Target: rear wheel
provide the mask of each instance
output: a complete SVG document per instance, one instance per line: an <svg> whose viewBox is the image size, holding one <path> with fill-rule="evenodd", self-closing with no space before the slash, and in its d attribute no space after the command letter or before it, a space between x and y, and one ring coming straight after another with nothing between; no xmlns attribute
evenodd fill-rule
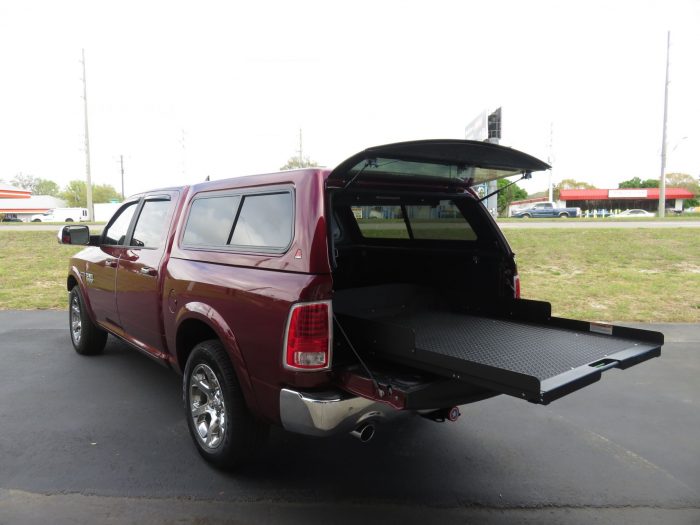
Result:
<svg viewBox="0 0 700 525"><path fill-rule="evenodd" d="M183 378L183 397L188 427L199 453L208 461L221 468L232 468L246 461L264 440L267 434L268 426L255 419L249 410L244 398L233 365L219 340L209 340L199 344L194 348L187 361Z"/></svg>
<svg viewBox="0 0 700 525"><path fill-rule="evenodd" d="M78 285L71 289L69 297L69 326L72 343L76 352L82 355L93 355L101 353L104 349L107 338L107 333L92 322L86 310L84 301Z"/></svg>
<svg viewBox="0 0 700 525"><path fill-rule="evenodd" d="M67 222L73 222L75 221L71 218L68 218L64 221Z"/></svg>
<svg viewBox="0 0 700 525"><path fill-rule="evenodd" d="M559 214L559 217L562 218L568 218L569 216L569 214L565 212L563 212Z"/></svg>

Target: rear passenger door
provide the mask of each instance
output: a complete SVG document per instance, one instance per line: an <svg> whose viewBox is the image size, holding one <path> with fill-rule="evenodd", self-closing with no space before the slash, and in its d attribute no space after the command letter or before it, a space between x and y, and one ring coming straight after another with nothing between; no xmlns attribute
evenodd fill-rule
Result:
<svg viewBox="0 0 700 525"><path fill-rule="evenodd" d="M116 298L120 321L126 338L141 349L157 357L164 357L162 321L163 296L162 285L163 277L161 269L178 192L160 192L145 197L138 211L135 225L129 236L128 245L120 257L116 279Z"/></svg>

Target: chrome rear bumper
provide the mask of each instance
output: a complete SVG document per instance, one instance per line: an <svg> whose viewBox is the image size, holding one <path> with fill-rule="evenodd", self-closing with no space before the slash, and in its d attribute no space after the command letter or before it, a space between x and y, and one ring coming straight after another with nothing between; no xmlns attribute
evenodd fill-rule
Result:
<svg viewBox="0 0 700 525"><path fill-rule="evenodd" d="M403 413L386 404L338 391L306 393L283 388L280 393L280 415L283 427L287 430L292 432L314 436L327 436L339 433L346 433L355 430L359 425L386 419Z"/></svg>

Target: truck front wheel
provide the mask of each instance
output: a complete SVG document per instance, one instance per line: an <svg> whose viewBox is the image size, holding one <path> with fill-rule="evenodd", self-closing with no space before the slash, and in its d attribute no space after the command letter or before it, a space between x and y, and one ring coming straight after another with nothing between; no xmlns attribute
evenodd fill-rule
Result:
<svg viewBox="0 0 700 525"><path fill-rule="evenodd" d="M95 355L103 352L107 338L107 333L92 322L86 309L83 297L77 284L71 290L69 296L69 326L72 343L76 352L82 355Z"/></svg>
<svg viewBox="0 0 700 525"><path fill-rule="evenodd" d="M229 358L220 341L210 340L198 344L192 351L187 361L183 378L183 397L188 427L199 452L206 460L219 467L230 469L244 462L265 439L268 426L256 420L247 407L235 371Z"/></svg>

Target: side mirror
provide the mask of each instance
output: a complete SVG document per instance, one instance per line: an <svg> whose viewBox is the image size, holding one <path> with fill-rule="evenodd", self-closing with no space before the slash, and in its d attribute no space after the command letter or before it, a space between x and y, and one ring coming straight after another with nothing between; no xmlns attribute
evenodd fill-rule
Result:
<svg viewBox="0 0 700 525"><path fill-rule="evenodd" d="M59 244L78 245L89 245L90 237L89 227L84 225L70 225L61 227L58 232L57 237Z"/></svg>

